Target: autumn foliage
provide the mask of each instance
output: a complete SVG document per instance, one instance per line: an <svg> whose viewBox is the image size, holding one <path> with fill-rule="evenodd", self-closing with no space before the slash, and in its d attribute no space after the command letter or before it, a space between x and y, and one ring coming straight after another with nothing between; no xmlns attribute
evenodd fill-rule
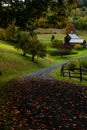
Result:
<svg viewBox="0 0 87 130"><path fill-rule="evenodd" d="M75 33L76 29L74 24L70 23L68 24L67 24L65 29L65 33L68 34L72 32Z"/></svg>
<svg viewBox="0 0 87 130"><path fill-rule="evenodd" d="M0 91L0 128L3 130L31 130L29 129L36 130L42 129L45 130L65 130L65 129L69 130L73 129L78 130L85 130L87 127L87 99L86 101L87 93L87 87L81 86L80 86L62 81L59 81L55 79L49 78L48 79L44 78L26 77L28 78L22 78L8 82L10 83Z"/></svg>

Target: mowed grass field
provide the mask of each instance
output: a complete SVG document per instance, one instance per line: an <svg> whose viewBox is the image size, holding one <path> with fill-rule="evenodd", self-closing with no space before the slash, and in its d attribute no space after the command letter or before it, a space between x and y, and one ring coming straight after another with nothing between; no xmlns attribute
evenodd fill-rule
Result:
<svg viewBox="0 0 87 130"><path fill-rule="evenodd" d="M63 56L65 57L61 58L61 56L51 56L47 54L47 56L43 59L37 57L35 58L35 62L32 62L31 60L31 56L29 55L25 56L27 57L22 56L22 51L20 50L17 51L15 48L8 43L4 41L0 41L0 70L2 74L1 76L0 74L0 86L2 85L8 81L14 78L17 78L19 76L30 73L36 70L40 70L38 69L43 68L54 65L55 64L63 62L70 59L77 58L83 56L85 56L87 54L87 50L86 49L78 52L78 54L74 55ZM50 42L52 34L38 34L38 38L40 41L42 43L46 45L48 50L53 49L50 46L51 42ZM59 32L58 34L54 34L55 38L55 39L64 40L65 35L64 32ZM79 37L84 39L87 40L87 36L86 31L84 34L83 31L81 35L81 33L79 33Z"/></svg>

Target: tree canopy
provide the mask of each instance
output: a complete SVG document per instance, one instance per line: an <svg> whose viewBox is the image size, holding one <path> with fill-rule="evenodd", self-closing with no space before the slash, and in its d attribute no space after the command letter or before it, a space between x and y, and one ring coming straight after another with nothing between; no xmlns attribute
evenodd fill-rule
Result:
<svg viewBox="0 0 87 130"><path fill-rule="evenodd" d="M79 0L77 5L79 6L77 7L87 7L87 0Z"/></svg>
<svg viewBox="0 0 87 130"><path fill-rule="evenodd" d="M42 58L46 56L46 46L39 42L38 38L37 40L37 36L33 31L33 35L30 35L32 34L27 31L21 31L17 28L14 35L14 40L13 47L14 45L16 49L21 49L23 52L23 56L27 55L25 54L30 54L32 57L32 61L36 60L35 59L35 56L41 57Z"/></svg>
<svg viewBox="0 0 87 130"><path fill-rule="evenodd" d="M20 28L24 30L26 29L30 29L34 28L37 25L36 20L37 22L39 18L40 19L43 15L44 14L46 14L48 10L49 7L50 9L51 15L46 17L49 25L49 22L53 20L53 22L52 24L55 24L56 23L60 25L60 21L61 23L62 19L64 19L68 17L68 13L71 9L76 7L77 0L65 0L67 1L63 0L1 0L0 3L0 26L4 28L5 28L15 20L16 21L16 25L20 27ZM52 20L50 20L51 18Z"/></svg>

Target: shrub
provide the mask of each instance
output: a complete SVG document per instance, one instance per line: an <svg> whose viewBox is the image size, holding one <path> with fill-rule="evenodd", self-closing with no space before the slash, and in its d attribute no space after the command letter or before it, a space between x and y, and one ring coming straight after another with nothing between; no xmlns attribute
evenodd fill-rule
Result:
<svg viewBox="0 0 87 130"><path fill-rule="evenodd" d="M78 60L74 60L70 62L67 64L67 69L72 71L76 70L74 69L77 68L81 65L80 64Z"/></svg>
<svg viewBox="0 0 87 130"><path fill-rule="evenodd" d="M87 69L87 59L84 59L80 61L81 66L86 69Z"/></svg>
<svg viewBox="0 0 87 130"><path fill-rule="evenodd" d="M58 45L57 50L58 48L58 54L62 56L71 54L72 52L72 47L67 45Z"/></svg>
<svg viewBox="0 0 87 130"><path fill-rule="evenodd" d="M46 22L45 18L41 17L38 21L38 26L41 27L46 27Z"/></svg>
<svg viewBox="0 0 87 130"><path fill-rule="evenodd" d="M5 34L5 40L12 41L14 40L15 30L15 21L7 27L5 31L6 36Z"/></svg>
<svg viewBox="0 0 87 130"><path fill-rule="evenodd" d="M76 44L74 47L74 49L78 50L82 50L83 48L81 44Z"/></svg>
<svg viewBox="0 0 87 130"><path fill-rule="evenodd" d="M57 46L63 44L63 41L61 40L54 39L51 43L51 47L55 48L59 47Z"/></svg>
<svg viewBox="0 0 87 130"><path fill-rule="evenodd" d="M58 55L58 51L56 50L50 50L49 52L48 50L48 54L52 56L57 56Z"/></svg>
<svg viewBox="0 0 87 130"><path fill-rule="evenodd" d="M1 28L0 29L0 39L3 40L5 39L5 30Z"/></svg>

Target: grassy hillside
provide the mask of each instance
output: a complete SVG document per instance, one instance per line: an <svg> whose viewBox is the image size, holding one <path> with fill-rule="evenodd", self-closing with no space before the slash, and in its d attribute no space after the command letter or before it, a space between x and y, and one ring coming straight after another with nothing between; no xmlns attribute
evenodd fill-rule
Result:
<svg viewBox="0 0 87 130"><path fill-rule="evenodd" d="M13 47L6 42L2 41L0 41L0 70L2 74L1 76L0 74L0 85L1 85L7 81L21 75L32 72L41 68L43 68L55 63L54 61L47 58L43 59L37 58L37 56L34 63L33 61L32 63L31 58L28 54L26 57L22 56L22 52L20 51L18 51Z"/></svg>

